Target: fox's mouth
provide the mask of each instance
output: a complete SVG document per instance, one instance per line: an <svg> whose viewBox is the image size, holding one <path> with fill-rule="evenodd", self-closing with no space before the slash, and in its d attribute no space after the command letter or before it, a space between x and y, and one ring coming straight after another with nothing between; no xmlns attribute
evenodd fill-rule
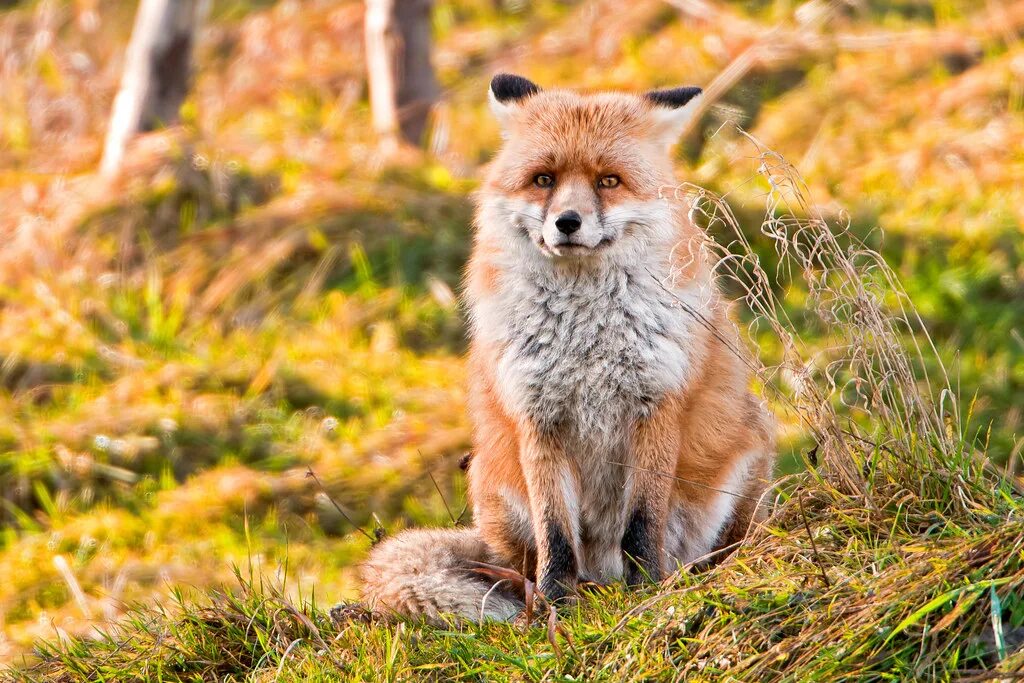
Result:
<svg viewBox="0 0 1024 683"><path fill-rule="evenodd" d="M582 257L602 251L610 246L614 243L614 239L610 237L605 237L592 247L587 245L577 243L567 242L555 245L551 245L545 240L543 236L539 236L535 241L538 247L546 256L559 258L564 257Z"/></svg>

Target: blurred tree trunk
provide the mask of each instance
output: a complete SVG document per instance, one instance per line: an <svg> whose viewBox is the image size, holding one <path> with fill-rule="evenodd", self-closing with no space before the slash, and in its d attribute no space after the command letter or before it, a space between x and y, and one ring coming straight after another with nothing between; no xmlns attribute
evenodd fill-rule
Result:
<svg viewBox="0 0 1024 683"><path fill-rule="evenodd" d="M115 101L105 141L101 172L106 175L117 174L122 164L126 146L135 134L177 121L180 107L188 93L191 77L193 48L199 16L206 0L140 0L126 56L123 77Z"/></svg>
<svg viewBox="0 0 1024 683"><path fill-rule="evenodd" d="M439 96L439 88L430 59L431 47L431 16L432 0L366 0L365 44L371 107L374 127L385 145L394 146L399 135L404 141L414 144L421 142L431 108Z"/></svg>

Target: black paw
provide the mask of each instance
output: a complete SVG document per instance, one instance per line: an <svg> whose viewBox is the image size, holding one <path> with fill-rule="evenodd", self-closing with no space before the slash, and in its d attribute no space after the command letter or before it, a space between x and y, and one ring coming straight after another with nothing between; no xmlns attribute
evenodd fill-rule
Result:
<svg viewBox="0 0 1024 683"><path fill-rule="evenodd" d="M575 600L576 596L576 581L567 577L562 579L546 578L540 582L539 590L547 601L551 603L566 604Z"/></svg>
<svg viewBox="0 0 1024 683"><path fill-rule="evenodd" d="M631 586L635 586L647 583L659 583L663 578L663 573L659 567L644 563L637 563L630 560L626 573L625 580L627 585Z"/></svg>

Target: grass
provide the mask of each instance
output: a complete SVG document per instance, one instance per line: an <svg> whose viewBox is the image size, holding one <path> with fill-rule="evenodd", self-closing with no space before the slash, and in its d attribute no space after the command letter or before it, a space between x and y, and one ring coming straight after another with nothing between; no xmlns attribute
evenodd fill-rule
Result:
<svg viewBox="0 0 1024 683"><path fill-rule="evenodd" d="M412 623L366 624L356 616L336 621L311 598L294 603L278 587L242 575L236 590L192 600L179 596L174 607L136 612L107 638L47 647L45 663L23 673L26 680L101 680L126 678L188 680L232 677L259 680L568 680L953 680L1018 671L1024 662L1016 649L1021 640L1024 531L1019 506L1006 484L989 487L984 498L973 499L970 517L949 512L954 502L917 500L896 482L873 482L870 509L862 498L845 495L810 473L784 483L772 520L724 563L707 572L677 575L659 587L629 592L615 586L584 598L578 608L560 609L558 634L552 638L543 618L533 625L457 626L440 630ZM962 495L975 487L953 485L949 494Z"/></svg>
<svg viewBox="0 0 1024 683"><path fill-rule="evenodd" d="M464 325L454 297L466 255L474 174L499 141L481 93L494 70L514 69L539 82L597 88L710 83L764 34L776 47L804 25L789 2L713 3L720 16L696 20L657 0L609 6L601 0L496 5L488 0L437 2L437 71L447 91L433 123L430 155L411 152L387 166L376 157L365 102L358 2L253 3L216 1L199 49L197 82L180 127L145 136L132 150L124 180L107 187L93 175L131 17L122 3L91 3L21 2L0 12L4 85L0 98L0 373L0 660L33 679L145 677L325 678L630 679L970 678L983 668L1016 669L1021 625L1017 492L1024 363L1024 253L1021 239L1020 3L869 3L831 17L825 35L909 35L904 48L797 50L757 64L727 91L680 147L681 201L697 201L692 215L710 230L725 285L764 362L759 381L780 421L780 502L769 524L721 566L633 594L615 589L561 613L557 652L544 626L429 629L413 624L334 623L325 608L354 594L353 567L369 544L343 516L365 529L445 523L465 502L458 461L470 443L463 398ZM828 244L835 262L809 260L790 230L799 225L809 244ZM866 300L881 328L863 327ZM779 154L751 143L747 130Z"/></svg>

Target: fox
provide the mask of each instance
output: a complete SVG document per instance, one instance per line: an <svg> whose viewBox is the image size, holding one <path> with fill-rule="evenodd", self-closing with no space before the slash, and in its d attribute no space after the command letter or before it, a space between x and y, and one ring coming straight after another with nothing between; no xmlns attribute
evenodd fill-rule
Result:
<svg viewBox="0 0 1024 683"><path fill-rule="evenodd" d="M497 74L487 96L504 138L477 191L472 250L462 287L469 317L468 407L472 425L472 454L467 473L473 525L461 529L409 529L377 545L360 568L363 600L372 611L441 623L452 617L471 621L515 619L525 607L523 595L479 567L498 565L530 579L548 602L573 601L584 584L659 582L678 568L709 563L743 540L753 522L764 519L775 457L772 415L754 391L751 364L702 244L707 236L664 191L678 186L671 150L700 106L701 88L683 87L638 93L546 90L520 75Z"/></svg>

